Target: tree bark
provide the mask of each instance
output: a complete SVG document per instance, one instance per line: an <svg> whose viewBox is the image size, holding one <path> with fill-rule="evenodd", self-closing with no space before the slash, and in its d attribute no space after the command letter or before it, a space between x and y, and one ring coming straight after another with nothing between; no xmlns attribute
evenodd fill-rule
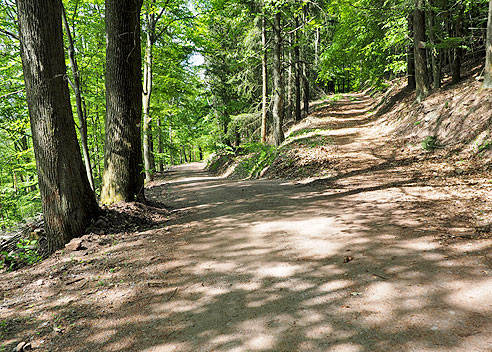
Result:
<svg viewBox="0 0 492 352"><path fill-rule="evenodd" d="M409 45L407 51L407 84L408 88L412 89L412 90L416 88L415 71L415 64L414 45L412 41L412 45ZM409 38L414 38L414 24L413 26L414 18L414 14L408 16L408 32Z"/></svg>
<svg viewBox="0 0 492 352"><path fill-rule="evenodd" d="M299 41L299 37L298 30L296 30L295 33L294 56L295 68L295 121L298 122L302 119L301 112L301 86L300 81L302 72L301 71L300 54ZM299 18L297 15L295 18L295 27L298 28L299 26Z"/></svg>
<svg viewBox="0 0 492 352"><path fill-rule="evenodd" d="M282 51L281 18L281 13L279 10L274 16L273 33L274 31L273 66L273 88L274 92L273 101L273 109L272 113L273 117L273 129L275 146L279 146L283 142L284 138L283 129L284 107L284 87L282 81L282 63L281 59Z"/></svg>
<svg viewBox="0 0 492 352"><path fill-rule="evenodd" d="M482 88L492 88L492 1L489 1L489 6L488 17L487 28L486 51L486 60L484 74L484 80L482 84Z"/></svg>
<svg viewBox="0 0 492 352"><path fill-rule="evenodd" d="M309 69L307 65L307 56L305 50L303 51L302 76L303 95L304 113L304 117L307 117L309 114L310 88L309 79ZM308 19L309 3L304 6L303 13L303 19L305 25Z"/></svg>
<svg viewBox="0 0 492 352"><path fill-rule="evenodd" d="M80 80L77 60L76 60L72 34L67 19L65 10L62 4L62 13L63 23L66 31L68 43L69 44L68 51L69 60L73 78L73 81L71 85L74 91L76 104L76 108L79 124L79 131L81 144L87 176L91 188L94 192L94 182L88 146L87 119L83 111L82 97L80 85Z"/></svg>
<svg viewBox="0 0 492 352"><path fill-rule="evenodd" d="M452 68L452 84L458 83L461 79L461 66L463 50L462 51L461 45L462 43L460 42L459 46L454 49L454 54ZM463 24L462 11L459 5L458 13L455 24L455 36L461 38L463 35Z"/></svg>
<svg viewBox="0 0 492 352"><path fill-rule="evenodd" d="M107 39L106 60L107 64L106 79L106 104L107 116L106 120L105 165L101 198L102 204L110 204L120 201L144 200L141 141L140 129L142 113L141 53L140 44L140 20L141 0L106 0L106 29Z"/></svg>
<svg viewBox="0 0 492 352"><path fill-rule="evenodd" d="M264 16L262 19L262 48L263 52L262 57L262 109L261 132L261 139L262 143L266 143L267 127L267 120L268 108L267 104L268 90L268 75L267 66L266 29L266 20Z"/></svg>
<svg viewBox="0 0 492 352"><path fill-rule="evenodd" d="M68 87L66 80L66 70L61 22L62 10L60 0L17 0L20 41L25 84L40 191L49 250L53 251L61 248L73 238L83 234L90 221L98 212L97 204L86 175L75 130Z"/></svg>
<svg viewBox="0 0 492 352"><path fill-rule="evenodd" d="M303 61L302 68L302 81L303 97L304 117L308 117L309 113L310 89L307 64Z"/></svg>
<svg viewBox="0 0 492 352"><path fill-rule="evenodd" d="M439 61L439 52L435 45L434 22L434 14L432 9L430 9L427 14L427 24L429 31L430 55L431 59L433 82L433 88L441 88L441 69Z"/></svg>
<svg viewBox="0 0 492 352"><path fill-rule="evenodd" d="M288 52L288 60L287 58L288 63L287 76L287 85L285 109L285 117L287 121L291 121L293 116L292 111L293 104L292 97L294 78L293 79L294 72L293 67L292 40L291 40ZM293 38L292 34L290 38Z"/></svg>
<svg viewBox="0 0 492 352"><path fill-rule="evenodd" d="M153 154L152 120L150 114L150 104L153 85L152 69L153 67L153 56L152 52L153 44L150 29L147 29L144 62L144 78L142 98L143 108L143 153L145 172L145 180L148 182L153 180L153 176L155 165ZM151 15L147 14L147 20L149 26L153 20Z"/></svg>
<svg viewBox="0 0 492 352"><path fill-rule="evenodd" d="M163 134L164 132L162 126L162 122L160 117L158 117L157 120L157 133L158 131L157 138L159 158L159 161L157 165L157 169L160 173L164 171L164 165L162 155L164 152Z"/></svg>
<svg viewBox="0 0 492 352"><path fill-rule="evenodd" d="M426 37L425 36L425 13L423 9L423 4L424 0L415 0L414 32L415 68L416 90L416 100L420 102L429 94L428 78L428 71L425 44Z"/></svg>

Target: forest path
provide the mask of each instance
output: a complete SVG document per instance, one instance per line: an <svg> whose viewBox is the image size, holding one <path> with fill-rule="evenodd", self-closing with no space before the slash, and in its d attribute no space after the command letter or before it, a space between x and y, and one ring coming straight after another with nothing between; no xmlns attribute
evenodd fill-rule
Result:
<svg viewBox="0 0 492 352"><path fill-rule="evenodd" d="M166 337L148 345L148 351L390 351L396 349L403 351L492 351L492 272L490 256L491 241L463 241L449 245L440 244L438 226L459 226L459 221L449 222L452 206L468 196L458 195L450 184L434 185L419 174L413 158L399 160L364 115L371 104L360 94L357 102L346 98L330 113L314 114L309 123L312 129L330 125L330 134L337 144L336 157L345 160L345 171L335 176L302 184L279 180L231 180L212 176L203 171L203 164L191 164L174 167L149 192L155 199L163 199L184 214L169 228L178 241L173 260L169 262L174 297L146 306L147 314L166 318Z"/></svg>
<svg viewBox="0 0 492 352"><path fill-rule="evenodd" d="M266 180L233 180L209 175L199 163L173 167L146 189L147 198L165 203L173 209L169 222L146 231L131 230L117 234L105 233L84 235L81 249L61 251L34 267L0 276L0 352L4 343L10 349L20 341L31 341L39 351L101 351L116 352L139 351L323 351L352 352L405 351L492 351L492 240L474 238L471 217L473 213L492 203L489 180L472 175L457 176L452 167L441 164L439 158L397 154L391 141L383 139L367 113L371 103L366 97L354 94L332 106L318 107L304 123L306 128L325 128L335 144L329 148L316 147L338 167L333 175L300 181Z"/></svg>

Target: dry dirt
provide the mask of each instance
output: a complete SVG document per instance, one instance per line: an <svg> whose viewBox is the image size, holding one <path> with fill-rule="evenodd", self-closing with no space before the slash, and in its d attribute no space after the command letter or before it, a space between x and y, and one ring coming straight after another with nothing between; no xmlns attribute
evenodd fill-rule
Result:
<svg viewBox="0 0 492 352"><path fill-rule="evenodd" d="M450 152L422 153L384 137L367 113L373 101L363 95L355 95L313 114L305 123L305 127L316 129L327 127L326 134L333 142L329 147L309 146L319 158L326 158L325 171L320 177L287 181L278 179L238 181L212 176L203 171L203 164L190 164L173 168L147 187L148 198L166 204L170 210L167 222L149 230L96 235L84 249L60 252L36 266L11 273L2 273L0 279L0 344L8 352L19 342L27 341L40 351L348 351L492 351L492 240L490 236L491 184L487 167L477 159L465 159Z"/></svg>

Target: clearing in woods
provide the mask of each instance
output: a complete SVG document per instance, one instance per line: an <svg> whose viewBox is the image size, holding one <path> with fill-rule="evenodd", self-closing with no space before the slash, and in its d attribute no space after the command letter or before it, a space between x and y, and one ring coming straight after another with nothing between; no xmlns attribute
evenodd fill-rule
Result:
<svg viewBox="0 0 492 352"><path fill-rule="evenodd" d="M23 332L4 334L11 344L29 338L42 350L61 351L348 351L492 351L492 281L490 229L473 228L472 214L491 204L489 183L484 175L458 172L438 156L426 155L414 156L396 151L390 140L384 138L365 116L371 102L359 94L357 100L343 99L316 121L317 126L326 123L335 148L325 152L339 164L337 174L316 180L301 182L274 180L233 180L212 176L203 170L203 164L191 164L175 167L148 188L147 197L173 207L173 219L160 228L114 236L114 242L87 250L59 254L33 268L5 275L1 280L11 291L3 291L2 318L12 326L23 317L30 317ZM66 272L65 277L56 275L56 266Z"/></svg>

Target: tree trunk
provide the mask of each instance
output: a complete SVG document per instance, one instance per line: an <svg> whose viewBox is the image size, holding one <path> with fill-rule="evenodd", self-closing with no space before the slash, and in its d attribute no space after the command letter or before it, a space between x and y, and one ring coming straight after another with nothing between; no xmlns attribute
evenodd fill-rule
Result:
<svg viewBox="0 0 492 352"><path fill-rule="evenodd" d="M309 113L310 89L307 64L304 62L302 65L302 79L303 99L304 117L308 117Z"/></svg>
<svg viewBox="0 0 492 352"><path fill-rule="evenodd" d="M430 54L431 60L433 79L433 88L441 88L441 79L439 59L439 52L435 45L434 22L434 14L432 9L430 9L427 14L427 24L429 31Z"/></svg>
<svg viewBox="0 0 492 352"><path fill-rule="evenodd" d="M106 110L107 108L105 151L105 166L101 199L102 204L110 204L120 201L144 200L142 165L141 136L140 131L142 112L141 56L140 41L140 18L141 0L106 0L106 27L107 39L106 60L107 64L106 79Z"/></svg>
<svg viewBox="0 0 492 352"><path fill-rule="evenodd" d="M267 103L268 89L267 85L268 79L267 72L267 51L266 44L267 46L266 37L266 20L264 16L262 19L262 48L263 52L262 57L262 109L261 132L261 139L262 143L266 143L267 127L267 118L268 108Z"/></svg>
<svg viewBox="0 0 492 352"><path fill-rule="evenodd" d="M169 142L170 150L169 148L170 156L170 165L172 165L174 164L173 153L173 143L172 132L172 128L170 124L169 129Z"/></svg>
<svg viewBox="0 0 492 352"><path fill-rule="evenodd" d="M283 107L284 99L284 87L282 83L282 64L281 60L282 50L281 23L281 13L279 10L274 17L273 31L274 33L273 56L273 87L274 91L273 102L273 129L275 146L279 146L283 142L284 138L283 130L284 106Z"/></svg>
<svg viewBox="0 0 492 352"><path fill-rule="evenodd" d="M153 61L152 49L153 45L150 30L148 30L146 34L146 41L144 63L144 71L142 100L143 106L143 153L145 172L145 180L148 182L153 180L153 175L155 167L153 152L153 144L152 129L150 111L150 104L153 85L152 69ZM152 21L152 18L147 18L148 22ZM153 15L148 15L146 16L150 17Z"/></svg>
<svg viewBox="0 0 492 352"><path fill-rule="evenodd" d="M307 65L307 56L304 49L303 53L302 74L303 97L304 109L304 117L307 117L309 114L310 89L309 78L309 69ZM304 24L307 24L309 7L309 2L304 6L303 13L303 17Z"/></svg>
<svg viewBox="0 0 492 352"><path fill-rule="evenodd" d="M489 1L489 6L488 17L487 28L486 51L486 60L484 74L484 80L482 84L482 88L492 88L492 1Z"/></svg>
<svg viewBox="0 0 492 352"><path fill-rule="evenodd" d="M61 21L61 0L17 0L20 42L25 84L40 191L49 250L53 251L61 248L73 238L83 234L90 221L98 212L97 203L88 181L77 140L71 107L68 86L65 80L66 72Z"/></svg>
<svg viewBox="0 0 492 352"><path fill-rule="evenodd" d="M300 53L299 42L299 34L297 29L295 32L294 54L295 70L295 121L298 122L302 119L301 112L301 83L300 85L301 73ZM297 15L295 18L295 27L298 28L299 26L299 18Z"/></svg>
<svg viewBox="0 0 492 352"><path fill-rule="evenodd" d="M413 90L416 88L415 71L415 65L414 44L408 45L407 50L407 87ZM414 38L414 14L408 16L407 20L408 22L408 32L409 38Z"/></svg>
<svg viewBox="0 0 492 352"><path fill-rule="evenodd" d="M63 23L66 31L68 43L68 55L73 78L71 85L74 91L76 104L76 108L79 124L79 131L81 144L87 177L91 188L94 192L94 182L88 146L87 120L82 108L82 98L78 66L75 56L75 52L72 35L67 19L65 10L62 4L62 13Z"/></svg>
<svg viewBox="0 0 492 352"><path fill-rule="evenodd" d="M157 141L158 145L159 161L157 165L157 168L159 172L163 172L164 171L164 167L162 154L164 153L163 132L164 132L162 128L162 122L160 117L158 117L157 120L157 130L158 128Z"/></svg>
<svg viewBox="0 0 492 352"><path fill-rule="evenodd" d="M285 113L285 117L287 121L291 121L292 119L292 108L293 104L292 100L293 84L294 79L293 78L293 65L292 44L292 40L288 52L288 58L287 81L287 90L286 94ZM291 37L292 39L292 34Z"/></svg>
<svg viewBox="0 0 492 352"><path fill-rule="evenodd" d="M423 0L415 0L414 29L415 70L416 88L416 98L419 103L429 94L428 77L428 71L425 44L425 13L423 9Z"/></svg>
<svg viewBox="0 0 492 352"><path fill-rule="evenodd" d="M459 46L454 49L454 55L452 67L452 84L458 83L461 79L461 69L462 53L463 51L461 47L461 41ZM463 35L462 25L463 25L462 11L460 7L458 9L458 13L455 24L455 36L461 38Z"/></svg>

